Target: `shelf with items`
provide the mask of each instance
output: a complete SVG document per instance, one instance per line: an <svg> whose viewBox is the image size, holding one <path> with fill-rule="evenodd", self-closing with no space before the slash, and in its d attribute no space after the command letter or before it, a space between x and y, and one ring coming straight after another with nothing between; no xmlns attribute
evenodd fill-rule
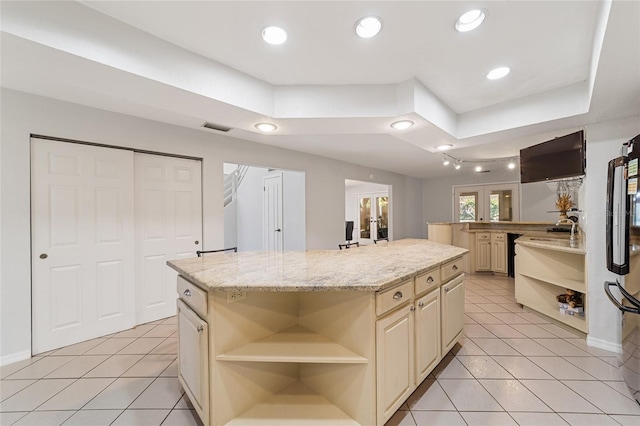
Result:
<svg viewBox="0 0 640 426"><path fill-rule="evenodd" d="M516 246L515 287L515 294L517 302L585 333L589 332L587 317L588 313L586 297L588 290L585 274L585 255L581 253L572 253L551 248L530 247L519 244ZM562 309L558 304L558 296L569 292L567 290L581 293L583 305L583 315L571 315L571 312Z"/></svg>
<svg viewBox="0 0 640 426"><path fill-rule="evenodd" d="M584 333L588 333L587 310L587 301L585 295L583 301L585 315L566 315L561 313L556 298L558 294L562 292L562 287L538 279L523 275L516 278L516 298L518 302L553 319L570 326Z"/></svg>

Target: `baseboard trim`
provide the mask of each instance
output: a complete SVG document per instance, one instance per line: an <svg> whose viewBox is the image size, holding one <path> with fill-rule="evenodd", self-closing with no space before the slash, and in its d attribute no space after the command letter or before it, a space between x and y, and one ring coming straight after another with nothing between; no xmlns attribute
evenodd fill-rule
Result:
<svg viewBox="0 0 640 426"><path fill-rule="evenodd" d="M589 335L588 335L586 339L587 345L612 352L618 353L622 353L622 343L614 343L601 339L595 338Z"/></svg>
<svg viewBox="0 0 640 426"><path fill-rule="evenodd" d="M19 352L2 356L0 356L0 366L3 366L31 358L31 351L29 350Z"/></svg>

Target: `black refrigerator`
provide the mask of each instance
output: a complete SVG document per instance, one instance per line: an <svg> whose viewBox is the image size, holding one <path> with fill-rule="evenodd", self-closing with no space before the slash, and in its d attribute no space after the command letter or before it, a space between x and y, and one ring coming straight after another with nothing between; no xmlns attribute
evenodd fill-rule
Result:
<svg viewBox="0 0 640 426"><path fill-rule="evenodd" d="M640 147L640 134L623 145L622 150L623 155L611 160L608 165L606 237L606 261L608 270L618 275L617 281L607 281L604 285L605 292L613 304L622 312L621 333L622 352L619 356L620 368L625 381L635 399L640 403L640 199L639 176Z"/></svg>

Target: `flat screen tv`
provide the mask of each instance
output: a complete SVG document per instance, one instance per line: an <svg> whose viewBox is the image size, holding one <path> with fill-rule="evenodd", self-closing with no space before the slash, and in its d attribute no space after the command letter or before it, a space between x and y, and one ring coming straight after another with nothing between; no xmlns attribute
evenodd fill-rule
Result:
<svg viewBox="0 0 640 426"><path fill-rule="evenodd" d="M581 176L585 174L585 160L586 150L583 131L580 131L545 142L520 150L520 163L521 183L527 183L561 179L570 177Z"/></svg>

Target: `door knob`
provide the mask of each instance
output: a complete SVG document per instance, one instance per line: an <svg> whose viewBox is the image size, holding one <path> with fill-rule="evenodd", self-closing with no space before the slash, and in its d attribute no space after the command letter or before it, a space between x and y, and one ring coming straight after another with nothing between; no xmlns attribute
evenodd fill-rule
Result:
<svg viewBox="0 0 640 426"><path fill-rule="evenodd" d="M49 256L45 253L41 253L43 254L40 254L39 258L41 259L45 259Z"/></svg>

